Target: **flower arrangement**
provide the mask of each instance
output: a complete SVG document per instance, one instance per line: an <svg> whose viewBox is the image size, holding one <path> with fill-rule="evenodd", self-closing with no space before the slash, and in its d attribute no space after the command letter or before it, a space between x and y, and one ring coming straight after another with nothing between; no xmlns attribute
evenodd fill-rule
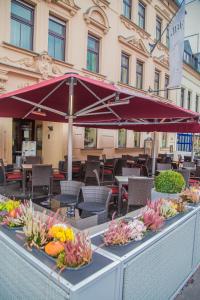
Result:
<svg viewBox="0 0 200 300"><path fill-rule="evenodd" d="M62 242L66 242L68 240L74 241L74 233L71 227L68 226L64 224L55 224L50 228L48 233L49 237L59 241Z"/></svg>
<svg viewBox="0 0 200 300"><path fill-rule="evenodd" d="M185 201L191 203L196 204L200 202L200 189L196 188L198 187L193 186L193 187L188 188L183 191L180 196L184 202Z"/></svg>
<svg viewBox="0 0 200 300"><path fill-rule="evenodd" d="M185 181L183 177L180 173L173 171L169 170L161 172L158 176L155 177L155 188L157 192L173 194L182 192L182 191L185 186Z"/></svg>
<svg viewBox="0 0 200 300"><path fill-rule="evenodd" d="M79 233L76 233L73 240L68 239L64 244L63 242L64 251L62 251L58 256L56 266L62 270L66 268L79 268L90 263L92 259L92 253L91 242L89 237L86 233L82 232L77 232Z"/></svg>
<svg viewBox="0 0 200 300"><path fill-rule="evenodd" d="M0 222L4 222L4 220L9 214L10 216L14 215L15 211L20 207L20 201L12 200L9 199L9 200L1 202L0 203Z"/></svg>
<svg viewBox="0 0 200 300"><path fill-rule="evenodd" d="M126 244L132 240L136 240L137 241L142 239L145 231L146 231L146 227L143 222L137 219L129 221L127 221L124 219L117 221L113 219L112 220L109 225L108 229L105 233L103 238L106 246L113 245L122 245Z"/></svg>
<svg viewBox="0 0 200 300"><path fill-rule="evenodd" d="M50 239L49 234L49 230L51 227L59 222L58 215L58 210L57 213L53 215L48 216L47 217L45 209L42 213L40 212L36 212L32 207L32 210L29 210L25 217L25 224L23 228L23 233L24 231L26 241L29 247L43 248L47 244Z"/></svg>
<svg viewBox="0 0 200 300"><path fill-rule="evenodd" d="M30 212L28 211L32 211L32 202L25 201L23 205L23 203L19 204L21 205L10 212L10 213L6 215L3 221L3 225L4 224L10 227L21 227L25 225L25 221L26 215Z"/></svg>
<svg viewBox="0 0 200 300"><path fill-rule="evenodd" d="M9 200L1 202L0 203L0 211L5 211L10 212L16 208L18 208L20 205L20 201L13 200L9 199Z"/></svg>
<svg viewBox="0 0 200 300"><path fill-rule="evenodd" d="M149 229L155 231L159 230L163 225L164 223L164 217L159 215L159 212L158 212L151 208L146 208L143 213L141 218L148 230Z"/></svg>

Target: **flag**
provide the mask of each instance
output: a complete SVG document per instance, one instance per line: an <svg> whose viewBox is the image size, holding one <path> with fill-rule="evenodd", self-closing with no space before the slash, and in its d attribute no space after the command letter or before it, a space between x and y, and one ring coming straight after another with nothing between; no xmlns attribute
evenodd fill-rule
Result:
<svg viewBox="0 0 200 300"><path fill-rule="evenodd" d="M183 2L177 13L173 19L169 26L169 45L170 43L169 52L169 65L170 77L169 86L167 86L171 88L174 87L178 87L181 85L182 75L183 62L184 44L184 37L185 15L185 1L183 1Z"/></svg>

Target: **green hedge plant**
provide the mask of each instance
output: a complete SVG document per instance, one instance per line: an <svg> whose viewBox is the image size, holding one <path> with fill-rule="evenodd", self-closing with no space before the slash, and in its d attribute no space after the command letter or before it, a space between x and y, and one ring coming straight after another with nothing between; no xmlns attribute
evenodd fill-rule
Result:
<svg viewBox="0 0 200 300"><path fill-rule="evenodd" d="M182 191L186 184L184 179L182 175L179 173L174 171L168 170L166 171L162 171L155 179L155 188L157 192L172 194L180 193Z"/></svg>

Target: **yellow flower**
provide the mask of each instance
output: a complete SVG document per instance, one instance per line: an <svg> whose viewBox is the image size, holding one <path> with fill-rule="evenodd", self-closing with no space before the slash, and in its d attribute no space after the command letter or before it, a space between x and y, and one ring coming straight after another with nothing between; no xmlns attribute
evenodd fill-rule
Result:
<svg viewBox="0 0 200 300"><path fill-rule="evenodd" d="M73 241L74 239L74 233L71 227L66 227L62 225L55 225L51 227L49 231L49 236L53 237L53 238L62 242L69 240Z"/></svg>

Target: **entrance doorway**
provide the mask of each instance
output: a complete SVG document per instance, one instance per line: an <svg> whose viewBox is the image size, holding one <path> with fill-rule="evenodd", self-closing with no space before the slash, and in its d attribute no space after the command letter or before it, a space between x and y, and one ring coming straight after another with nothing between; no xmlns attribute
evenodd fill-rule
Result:
<svg viewBox="0 0 200 300"><path fill-rule="evenodd" d="M29 120L13 119L13 145L12 149L13 159L14 164L16 161L16 157L22 155L22 145L23 141L34 141L35 139L35 121L33 120Z"/></svg>

